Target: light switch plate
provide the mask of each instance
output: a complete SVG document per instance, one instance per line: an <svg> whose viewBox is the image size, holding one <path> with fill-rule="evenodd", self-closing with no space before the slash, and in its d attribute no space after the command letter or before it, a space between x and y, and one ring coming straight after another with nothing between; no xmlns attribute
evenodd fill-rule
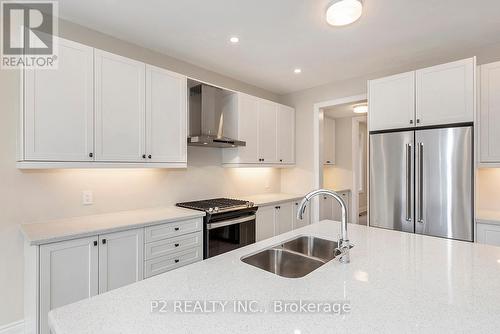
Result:
<svg viewBox="0 0 500 334"><path fill-rule="evenodd" d="M85 190L83 191L82 192L82 205L92 205L93 203L93 192L89 190Z"/></svg>

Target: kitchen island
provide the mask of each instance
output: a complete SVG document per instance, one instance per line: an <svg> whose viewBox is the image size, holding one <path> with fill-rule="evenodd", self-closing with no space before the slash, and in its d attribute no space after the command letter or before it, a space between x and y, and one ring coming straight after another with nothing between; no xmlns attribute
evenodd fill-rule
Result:
<svg viewBox="0 0 500 334"><path fill-rule="evenodd" d="M349 224L350 241L355 245L351 250L351 264L342 264L334 259L302 278L292 279L282 277L243 263L240 258L299 235L309 235L334 240L340 231L340 224L332 221L322 221L234 251L126 286L95 297L56 309L49 313L49 323L53 334L104 333L328 333L336 332L363 333L381 332L386 333L431 332L445 333L468 332L497 332L500 325L500 248ZM292 307L285 312L283 306L285 301L293 306L303 302L313 304L343 305L343 312L329 312L324 309L299 313ZM235 300L251 306L246 310L233 308ZM225 308L217 307L216 302L227 303Z"/></svg>

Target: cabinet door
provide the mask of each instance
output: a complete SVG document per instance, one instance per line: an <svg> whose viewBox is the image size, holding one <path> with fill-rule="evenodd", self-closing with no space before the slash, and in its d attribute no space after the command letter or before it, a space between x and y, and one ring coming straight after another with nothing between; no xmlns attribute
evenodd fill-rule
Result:
<svg viewBox="0 0 500 334"><path fill-rule="evenodd" d="M281 234L293 230L294 216L294 206L292 202L284 203L279 204L276 213L277 216L276 221L277 229L276 234Z"/></svg>
<svg viewBox="0 0 500 334"><path fill-rule="evenodd" d="M186 162L186 156L187 152L186 143L187 132L186 123L187 116L186 95L187 90L186 77L154 66L146 65L146 149L148 161L157 162Z"/></svg>
<svg viewBox="0 0 500 334"><path fill-rule="evenodd" d="M277 112L277 104L269 101L261 100L259 102L259 124L258 128L259 138L258 142L259 144L259 159L262 159L260 163L276 163L277 161Z"/></svg>
<svg viewBox="0 0 500 334"><path fill-rule="evenodd" d="M295 111L293 108L282 105L278 105L277 128L277 157L279 163L287 164L291 164L295 163Z"/></svg>
<svg viewBox="0 0 500 334"><path fill-rule="evenodd" d="M297 217L297 213L298 207L300 203L299 201L293 203L293 217L294 221L293 228L295 229L300 228L306 226L310 224L310 205L307 206L305 211L303 215L303 219L298 221Z"/></svg>
<svg viewBox="0 0 500 334"><path fill-rule="evenodd" d="M485 224L481 223L477 223L477 235L476 240L479 244L480 243L488 244L496 246L500 246L500 227L499 225Z"/></svg>
<svg viewBox="0 0 500 334"><path fill-rule="evenodd" d="M49 334L48 319L48 312L52 309L66 305L98 294L98 254L97 237L90 237L49 244L40 246L40 328L42 334Z"/></svg>
<svg viewBox="0 0 500 334"><path fill-rule="evenodd" d="M368 84L369 94L369 110L368 114L370 131L409 127L414 126L415 110L415 72L409 72L374 80L370 80Z"/></svg>
<svg viewBox="0 0 500 334"><path fill-rule="evenodd" d="M436 66L416 71L416 117L418 125L424 126L465 122L472 122L474 115L474 99L475 81L474 77L475 65L475 58L472 58L463 60Z"/></svg>
<svg viewBox="0 0 500 334"><path fill-rule="evenodd" d="M335 120L331 118L325 117L324 120L324 131L323 135L324 141L323 145L324 151L324 164L329 165L335 165Z"/></svg>
<svg viewBox="0 0 500 334"><path fill-rule="evenodd" d="M269 238L273 237L275 234L275 206L265 206L263 207L259 207L257 212L256 219L256 241L260 241Z"/></svg>
<svg viewBox="0 0 500 334"><path fill-rule="evenodd" d="M96 161L114 161L131 162L146 161L143 157L145 153L145 64L137 61L95 49L95 85Z"/></svg>
<svg viewBox="0 0 500 334"><path fill-rule="evenodd" d="M93 48L63 39L59 39L58 69L53 70L35 69L25 70L24 90L24 103L25 107L24 120L24 139L25 145L24 160L53 161L86 161L93 160L93 88Z"/></svg>
<svg viewBox="0 0 500 334"><path fill-rule="evenodd" d="M500 162L500 75L500 62L493 63L481 66L480 106L479 125L480 149L480 162L486 163L491 162Z"/></svg>
<svg viewBox="0 0 500 334"><path fill-rule="evenodd" d="M257 98L243 94L238 94L238 134L239 138L236 138L246 142L246 146L237 148L238 154L238 162L243 163L259 163L259 152L259 101Z"/></svg>
<svg viewBox="0 0 500 334"><path fill-rule="evenodd" d="M144 242L144 229L135 229L126 231L107 234L99 236L99 292L102 293L136 282L143 279L144 257L143 258Z"/></svg>
<svg viewBox="0 0 500 334"><path fill-rule="evenodd" d="M320 197L320 220L331 220L333 217L333 199L329 196L322 196L324 197Z"/></svg>

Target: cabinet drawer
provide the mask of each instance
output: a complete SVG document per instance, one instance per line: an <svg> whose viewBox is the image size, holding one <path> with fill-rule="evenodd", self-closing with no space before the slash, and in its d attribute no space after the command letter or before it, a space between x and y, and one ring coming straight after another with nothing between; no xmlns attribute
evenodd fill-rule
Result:
<svg viewBox="0 0 500 334"><path fill-rule="evenodd" d="M203 260L202 259L202 247L196 247L168 255L145 261L145 278L151 277L183 266L189 264Z"/></svg>
<svg viewBox="0 0 500 334"><path fill-rule="evenodd" d="M202 230L202 218L198 218L194 219L175 222L167 223L159 225L147 227L145 230L145 242L147 243L165 239L190 233L196 232Z"/></svg>
<svg viewBox="0 0 500 334"><path fill-rule="evenodd" d="M145 244L145 259L148 260L162 256L168 255L172 253L176 253L190 248L197 247L201 247L202 241L202 232L196 232L172 238L157 241Z"/></svg>

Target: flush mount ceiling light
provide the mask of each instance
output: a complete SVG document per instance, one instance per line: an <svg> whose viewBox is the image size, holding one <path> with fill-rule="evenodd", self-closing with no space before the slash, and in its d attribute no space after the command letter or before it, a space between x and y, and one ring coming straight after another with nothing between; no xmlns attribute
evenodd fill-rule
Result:
<svg viewBox="0 0 500 334"><path fill-rule="evenodd" d="M333 26L342 26L350 24L354 22L359 19L362 13L362 0L336 0L331 2L326 12L326 19L329 24Z"/></svg>
<svg viewBox="0 0 500 334"><path fill-rule="evenodd" d="M295 68L297 69L294 69L294 73L297 74L299 74L303 71L299 68Z"/></svg>
<svg viewBox="0 0 500 334"><path fill-rule="evenodd" d="M368 108L367 104L359 104L361 105L357 105L353 106L353 112L356 113L366 113L368 112Z"/></svg>
<svg viewBox="0 0 500 334"><path fill-rule="evenodd" d="M239 38L235 36L234 36L230 38L230 42L234 44L238 43L239 42Z"/></svg>

